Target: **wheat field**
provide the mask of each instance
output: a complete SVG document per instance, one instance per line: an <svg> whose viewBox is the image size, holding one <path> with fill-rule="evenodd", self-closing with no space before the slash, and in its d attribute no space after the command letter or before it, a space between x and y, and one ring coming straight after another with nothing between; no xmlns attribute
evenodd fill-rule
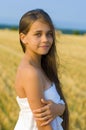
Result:
<svg viewBox="0 0 86 130"><path fill-rule="evenodd" d="M70 130L86 130L86 69L86 35L80 36L82 35L66 35L62 34L58 35L58 33L56 33L57 45L57 50L59 58L59 67L58 72L59 70L59 76L62 86L63 91L69 107L70 117ZM14 88L15 77L17 68L20 61L23 55L22 49L21 49L18 36L18 32L16 31L4 30L0 30L0 130L13 130L14 127L17 119L19 110L16 100L16 94Z"/></svg>

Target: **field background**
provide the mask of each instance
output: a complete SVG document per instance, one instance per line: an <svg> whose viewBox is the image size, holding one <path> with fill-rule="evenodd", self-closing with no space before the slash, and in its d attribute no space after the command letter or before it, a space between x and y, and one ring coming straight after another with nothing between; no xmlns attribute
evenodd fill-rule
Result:
<svg viewBox="0 0 86 130"><path fill-rule="evenodd" d="M70 130L86 130L86 35L70 35L58 34L56 31L57 39L57 49L59 57L59 77L62 84L62 88L65 95L66 99L68 103L70 114ZM14 88L14 84L16 72L18 65L23 55L23 53L20 46L18 36L18 32L16 31L4 30L0 30L0 130L13 130L14 127L17 119L19 110L16 100L16 94Z"/></svg>

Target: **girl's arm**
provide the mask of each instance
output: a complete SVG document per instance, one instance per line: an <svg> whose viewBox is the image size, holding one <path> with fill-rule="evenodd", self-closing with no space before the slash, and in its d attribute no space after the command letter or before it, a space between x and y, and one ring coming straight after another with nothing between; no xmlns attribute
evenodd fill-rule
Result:
<svg viewBox="0 0 86 130"><path fill-rule="evenodd" d="M29 69L28 71L28 69L24 69L22 79L23 83L23 87L24 89L29 102L32 112L37 109L42 108L40 107L46 106L41 102L41 98L44 98L43 94L43 90L42 85L43 87L42 83L43 84L41 80L41 78L38 73L37 70L36 70L33 68ZM38 120L36 120L37 124L38 130L52 130L51 126L49 125L51 124L44 125L46 126L42 126L40 125L44 123L43 119L42 121Z"/></svg>
<svg viewBox="0 0 86 130"><path fill-rule="evenodd" d="M46 105L44 105L44 106L36 110L34 110L34 115L37 121L38 120L44 120L45 122L41 125L45 125L48 124L58 116L64 115L63 114L65 110L65 104L60 104L62 103L57 104L50 100L47 100L41 99L41 102ZM47 122L46 120L47 118Z"/></svg>

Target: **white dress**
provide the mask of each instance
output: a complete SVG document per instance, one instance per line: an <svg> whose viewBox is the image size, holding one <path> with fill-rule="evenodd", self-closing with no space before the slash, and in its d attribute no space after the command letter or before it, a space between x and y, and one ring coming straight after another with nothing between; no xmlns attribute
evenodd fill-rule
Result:
<svg viewBox="0 0 86 130"><path fill-rule="evenodd" d="M14 129L15 130L38 130L36 123L36 121L34 119L33 114L29 105L29 103L27 99L28 98L21 98L17 96L17 99L16 97L19 106L20 108L20 110L18 120ZM60 97L56 90L54 82L51 86L51 87L44 91L44 96L46 100L51 100L58 104L59 103L64 104L64 101L60 99ZM57 116L51 123L51 125L53 129L54 130L63 130L61 123L62 123L63 119L61 117Z"/></svg>

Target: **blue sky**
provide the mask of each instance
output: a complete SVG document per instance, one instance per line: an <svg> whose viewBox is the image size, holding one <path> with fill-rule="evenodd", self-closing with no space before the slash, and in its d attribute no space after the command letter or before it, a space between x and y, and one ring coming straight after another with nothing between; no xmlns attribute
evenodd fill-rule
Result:
<svg viewBox="0 0 86 130"><path fill-rule="evenodd" d="M55 25L59 28L69 28L86 30L86 0L2 0L0 3L0 24L14 24L18 25L20 19L23 14L29 10L37 8L41 8L45 10L51 17Z"/></svg>

